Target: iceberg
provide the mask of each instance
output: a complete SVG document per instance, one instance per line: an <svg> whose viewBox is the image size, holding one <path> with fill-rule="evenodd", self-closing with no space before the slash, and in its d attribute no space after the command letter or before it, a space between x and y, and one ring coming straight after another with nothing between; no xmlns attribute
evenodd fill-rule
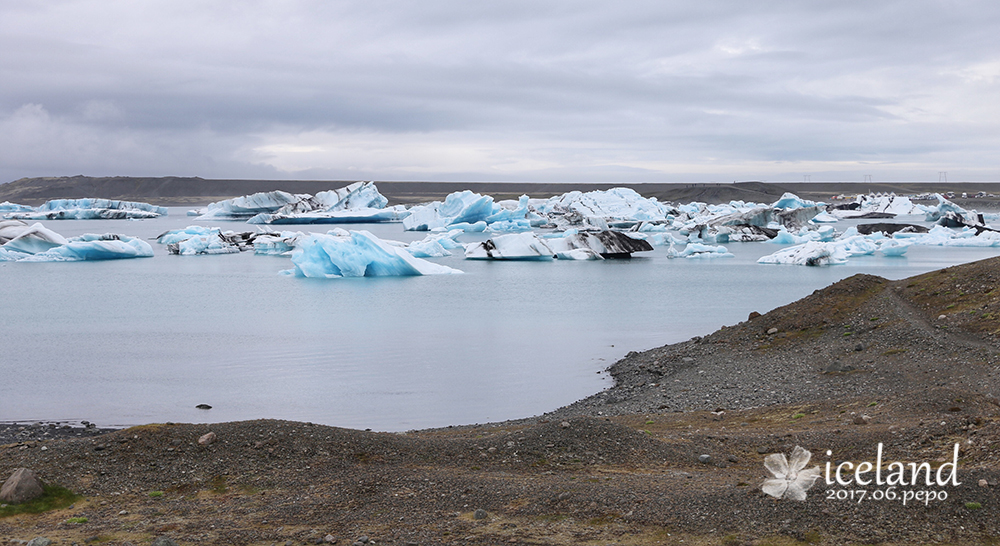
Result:
<svg viewBox="0 0 1000 546"><path fill-rule="evenodd" d="M13 251L28 254L35 254L70 242L61 235L44 227L41 223L28 224L20 220L2 220L0 224L0 245L8 251Z"/></svg>
<svg viewBox="0 0 1000 546"><path fill-rule="evenodd" d="M816 207L823 204L812 201L800 199L797 195L789 192L785 192L780 199L771 205L771 209L783 209L781 210Z"/></svg>
<svg viewBox="0 0 1000 546"><path fill-rule="evenodd" d="M913 203L906 196L898 196L893 193L886 194L882 193L858 195L854 202L833 207L828 212L835 217L848 219L864 217L871 218L889 218L901 215L908 215L919 214L923 211L922 207Z"/></svg>
<svg viewBox="0 0 1000 546"><path fill-rule="evenodd" d="M79 220L100 219L143 219L154 218L169 214L167 208L146 203L93 198L69 199L50 200L31 212L13 212L5 216L12 219L46 220L75 219Z"/></svg>
<svg viewBox="0 0 1000 546"><path fill-rule="evenodd" d="M148 243L136 237L114 234L85 234L78 237L70 238L66 244L54 247L42 252L27 256L17 261L24 262L67 262L108 260L147 257L153 257L153 249Z"/></svg>
<svg viewBox="0 0 1000 546"><path fill-rule="evenodd" d="M104 260L154 256L152 246L138 238L115 234L88 234L68 239L38 223L29 226L20 220L5 220L0 222L0 261L53 262Z"/></svg>
<svg viewBox="0 0 1000 546"><path fill-rule="evenodd" d="M5 202L0 203L0 213L13 212L30 212L34 210L32 207L24 205L17 204L5 201Z"/></svg>
<svg viewBox="0 0 1000 546"><path fill-rule="evenodd" d="M224 232L216 228L207 235L195 235L179 242L167 244L167 250L170 254L187 256L192 255L205 255L232 254L254 249L254 241L259 234L255 232L238 232L228 231Z"/></svg>
<svg viewBox="0 0 1000 546"><path fill-rule="evenodd" d="M278 190L267 192L262 192L226 200L211 203L206 207L197 211L199 220L246 220L261 213L274 213L286 205L297 203L312 196L305 194L293 194Z"/></svg>
<svg viewBox="0 0 1000 546"><path fill-rule="evenodd" d="M760 264L784 264L813 266L828 265L836 265L846 263L848 255L843 245L837 242L827 242L812 241L780 250L770 255L764 256L757 260Z"/></svg>
<svg viewBox="0 0 1000 546"><path fill-rule="evenodd" d="M285 204L272 212L263 211L249 218L247 222L253 224L322 224L398 222L410 214L401 204L387 209L388 199L379 193L374 182L355 182L341 189L320 192L313 196L306 194L298 195L298 200Z"/></svg>
<svg viewBox="0 0 1000 546"><path fill-rule="evenodd" d="M456 224L474 224L481 221L488 224L491 217L496 221L513 219L500 214L503 208L494 203L493 197L478 194L468 190L456 192L447 195L444 202L435 201L424 205L418 205L410 208L408 216L401 221L406 231L426 231L438 228L447 228Z"/></svg>
<svg viewBox="0 0 1000 546"><path fill-rule="evenodd" d="M446 233L436 233L429 235L422 240L409 243L406 247L413 257L424 258L452 256L450 250L462 247L461 243L457 242L456 238L465 232L460 229L454 229Z"/></svg>
<svg viewBox="0 0 1000 546"><path fill-rule="evenodd" d="M212 228L200 226L188 226L185 228L172 230L162 233L155 238L158 243L163 244L171 244L181 242L196 236L205 236L220 232L221 228L216 227Z"/></svg>
<svg viewBox="0 0 1000 546"><path fill-rule="evenodd" d="M293 268L282 273L301 277L326 278L388 276L405 276L447 274L461 274L460 270L437 264L412 256L406 249L389 244L367 231L352 231L347 235L319 234L311 234L299 243L292 255Z"/></svg>
<svg viewBox="0 0 1000 546"><path fill-rule="evenodd" d="M654 221L665 222L671 215L680 213L671 207L660 203L654 198L645 198L631 188L618 187L607 190L599 190L588 192L572 191L549 199L539 206L538 211L548 216L556 226L563 229L573 226L580 226L595 229L607 230L609 226L628 228L641 221Z"/></svg>
<svg viewBox="0 0 1000 546"><path fill-rule="evenodd" d="M653 251L652 245L643 238L634 238L624 233L615 231L591 232L581 232L575 230L566 232L562 237L547 238L544 243L561 259L580 259L580 252L573 255L567 254L565 258L561 255L575 250L587 250L604 258L630 258L632 253L636 252Z"/></svg>
<svg viewBox="0 0 1000 546"><path fill-rule="evenodd" d="M682 251L677 251L671 246L667 251L667 258L731 258L735 256L724 247L708 245L697 243L688 243Z"/></svg>
<svg viewBox="0 0 1000 546"><path fill-rule="evenodd" d="M283 231L279 233L263 233L256 236L253 240L253 245L254 253L258 255L290 255L291 251L297 246L298 242L307 236L301 232Z"/></svg>
<svg viewBox="0 0 1000 546"><path fill-rule="evenodd" d="M498 236L479 243L471 243L465 246L465 259L521 260L552 260L556 253L545 242L532 232L525 232Z"/></svg>

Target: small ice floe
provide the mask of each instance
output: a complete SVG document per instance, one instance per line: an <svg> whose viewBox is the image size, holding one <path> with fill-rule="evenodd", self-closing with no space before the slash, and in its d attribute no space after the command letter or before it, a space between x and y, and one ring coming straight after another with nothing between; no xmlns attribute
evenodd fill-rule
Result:
<svg viewBox="0 0 1000 546"><path fill-rule="evenodd" d="M667 251L667 258L694 258L699 259L722 258L731 258L735 256L723 246L716 246L697 243L688 243L683 250L678 251L671 246Z"/></svg>

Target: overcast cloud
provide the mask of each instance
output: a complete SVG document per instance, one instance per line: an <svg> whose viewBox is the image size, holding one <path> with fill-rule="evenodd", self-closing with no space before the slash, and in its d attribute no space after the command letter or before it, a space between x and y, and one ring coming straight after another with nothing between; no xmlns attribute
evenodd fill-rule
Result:
<svg viewBox="0 0 1000 546"><path fill-rule="evenodd" d="M950 180L998 181L1000 173L1000 2L807 2L470 2L466 0L405 2L255 1L20 0L0 3L0 182L26 176L105 175L406 180L669 181L810 180L937 180L943 170Z"/></svg>

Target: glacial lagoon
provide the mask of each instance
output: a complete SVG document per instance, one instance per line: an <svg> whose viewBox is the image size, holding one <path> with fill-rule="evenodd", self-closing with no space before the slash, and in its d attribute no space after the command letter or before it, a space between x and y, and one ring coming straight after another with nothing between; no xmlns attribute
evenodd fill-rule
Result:
<svg viewBox="0 0 1000 546"><path fill-rule="evenodd" d="M0 354L0 421L88 420L106 427L158 422L211 422L263 418L291 419L339 426L391 431L493 421L536 415L598 392L611 384L604 369L626 353L684 340L745 320L751 311L765 312L858 272L896 279L999 254L996 248L910 247L904 257L862 256L838 266L814 267L758 265L757 259L783 247L769 243L728 243L733 258L705 260L669 259L663 246L628 260L527 262L466 261L461 254L430 260L466 272L462 275L392 278L308 279L278 275L292 266L288 257L258 256L251 253L185 257L168 255L164 246L153 243L154 258L76 263L0 263L0 287L5 335ZM176 207L167 216L148 220L66 220L42 223L65 236L111 232L148 238L195 223ZM400 223L343 226L367 230L384 239L407 241L422 239L426 233L404 231ZM240 231L254 228L243 223L217 222L206 224ZM462 234L461 242L483 241L486 233ZM323 232L333 226L300 226L305 231ZM835 226L841 231L853 222L841 221ZM895 220L920 224L920 217ZM212 410L196 410L197 404L210 404Z"/></svg>

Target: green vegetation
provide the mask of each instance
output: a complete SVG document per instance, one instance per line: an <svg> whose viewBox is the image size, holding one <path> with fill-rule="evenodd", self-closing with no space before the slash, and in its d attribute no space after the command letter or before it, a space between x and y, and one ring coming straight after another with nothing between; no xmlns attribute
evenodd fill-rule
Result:
<svg viewBox="0 0 1000 546"><path fill-rule="evenodd" d="M966 502L964 506L968 509L970 510L974 510L981 509L982 507L981 503L977 502Z"/></svg>
<svg viewBox="0 0 1000 546"><path fill-rule="evenodd" d="M66 520L66 523L75 524L81 524L86 523L88 522L88 518L84 517L71 517Z"/></svg>
<svg viewBox="0 0 1000 546"><path fill-rule="evenodd" d="M791 416L792 419L799 419L805 416L805 414L803 413L796 413Z"/></svg>
<svg viewBox="0 0 1000 546"><path fill-rule="evenodd" d="M164 493L161 491L151 491L147 493L149 497L157 498L159 497L163 497Z"/></svg>
<svg viewBox="0 0 1000 546"><path fill-rule="evenodd" d="M0 507L0 518L7 517L18 514L34 514L68 507L82 498L69 490L59 486L49 485L44 485L44 493L41 497L25 503L8 505Z"/></svg>

